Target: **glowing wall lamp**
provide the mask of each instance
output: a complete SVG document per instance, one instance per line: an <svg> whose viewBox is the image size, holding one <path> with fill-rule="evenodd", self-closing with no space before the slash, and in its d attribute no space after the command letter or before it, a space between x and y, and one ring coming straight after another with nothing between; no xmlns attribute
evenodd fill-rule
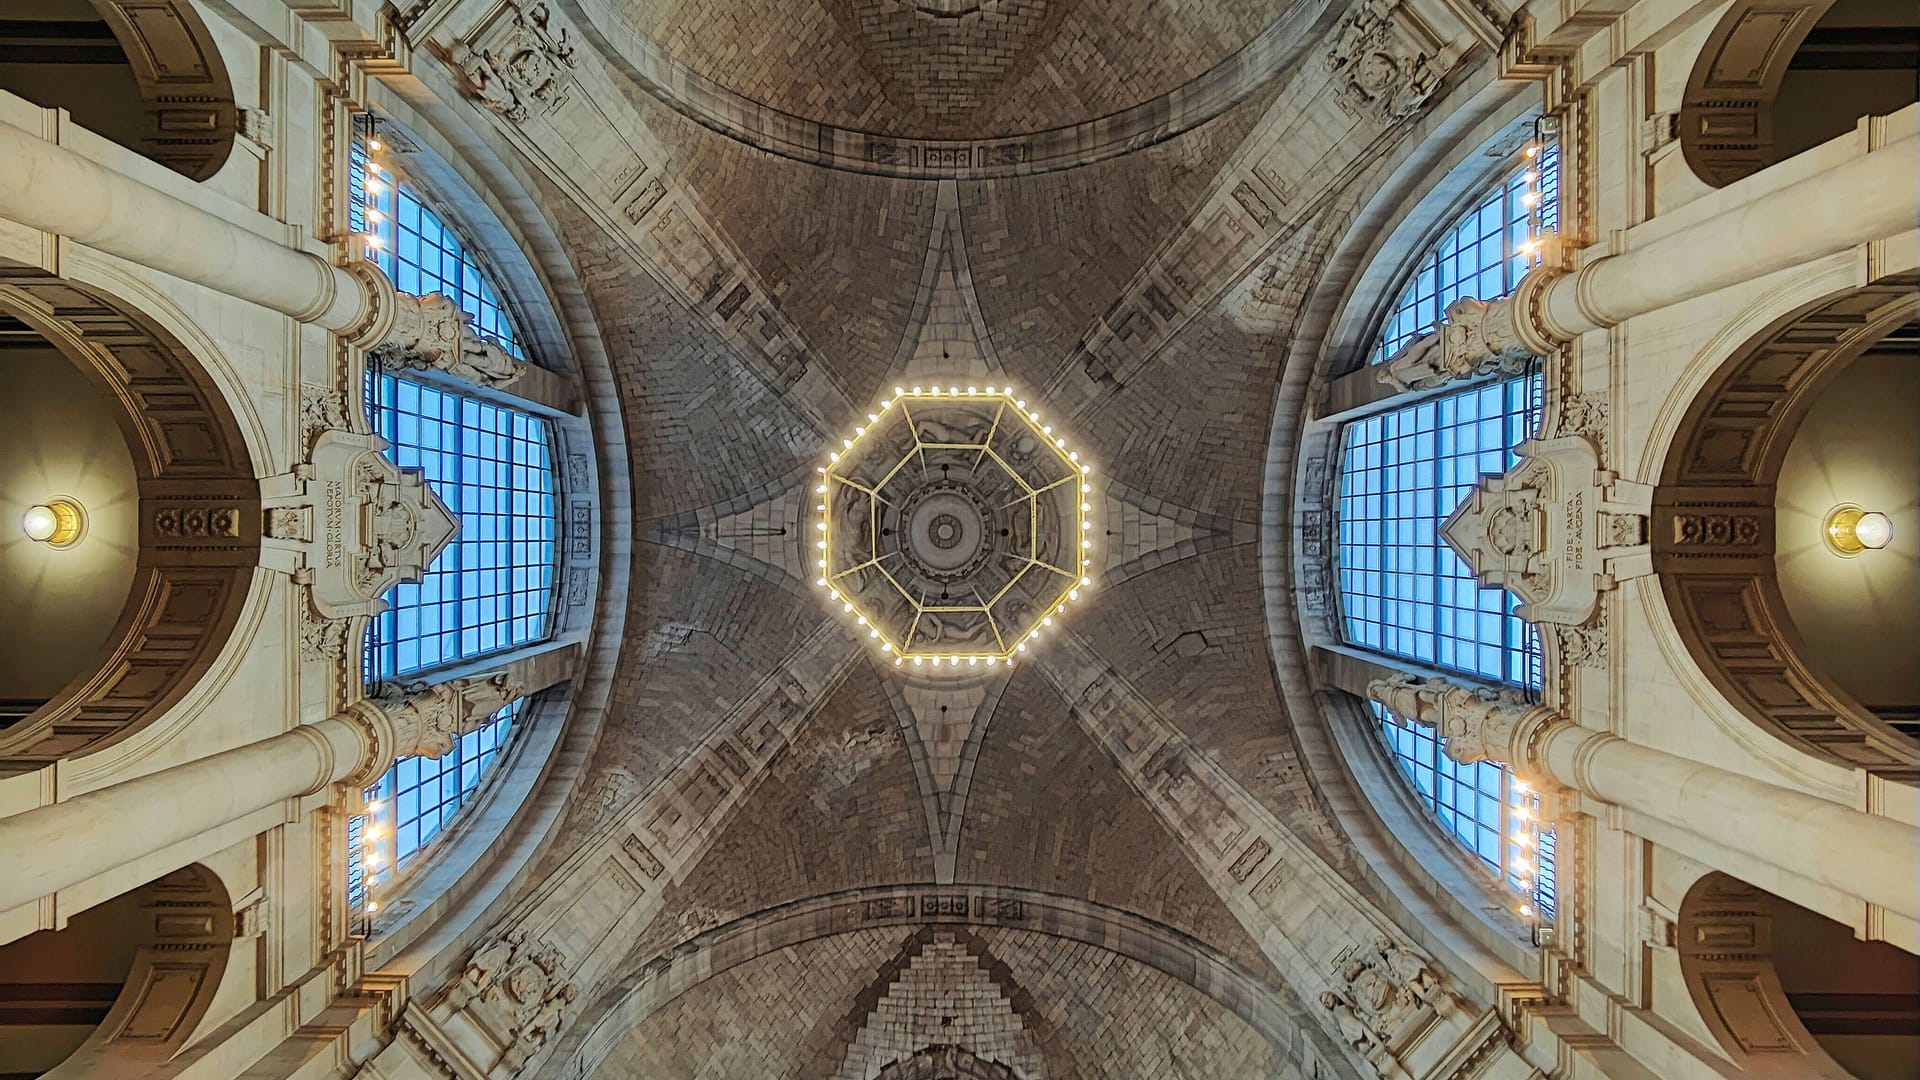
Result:
<svg viewBox="0 0 1920 1080"><path fill-rule="evenodd" d="M56 549L70 548L77 544L85 533L86 519L84 510L78 502L61 496L28 508L22 519L22 529L30 539Z"/></svg>
<svg viewBox="0 0 1920 1080"><path fill-rule="evenodd" d="M1826 518L1824 534L1829 548L1842 557L1855 557L1867 550L1884 548L1891 541L1892 531L1890 519L1883 513L1868 511L1850 504L1844 504L1830 511Z"/></svg>

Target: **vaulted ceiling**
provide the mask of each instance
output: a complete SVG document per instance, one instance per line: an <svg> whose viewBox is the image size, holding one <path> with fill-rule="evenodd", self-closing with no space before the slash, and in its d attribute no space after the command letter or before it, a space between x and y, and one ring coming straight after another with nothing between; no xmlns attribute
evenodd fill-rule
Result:
<svg viewBox="0 0 1920 1080"><path fill-rule="evenodd" d="M1215 194L1224 168L1268 119L1290 65L1274 62L1212 116L1132 150L1020 175L943 180L881 175L764 152L650 79L664 59L749 102L826 125L919 139L989 138L1090 121L1160 99L1214 69L1287 14L1276 3L1073 0L823 0L777 5L669 1L596 9L589 44L622 53L628 102L671 150L670 165L803 339L809 365L843 390L852 412L820 421L769 380L759 361L697 317L556 186L543 191L606 331L635 462L636 544L626 641L606 731L567 829L581 832L668 772L819 629L846 622L811 581L814 466L900 379L948 375L1012 384L1053 414L1097 470L1095 584L1062 627L1351 880L1349 851L1306 782L1270 657L1257 542L1270 427L1290 321L1325 250L1308 226L1264 261L1247 256L1192 292L1152 359L1122 381L1093 377L1082 348L1146 269ZM1040 656L1010 670L922 673L855 645L860 654L628 951L623 977L638 980L709 931L789 904L881 886L973 883L1015 887L1135 915L1200 942L1284 998L1280 977L1159 818L1087 730ZM884 927L815 938L731 967L647 1016L604 1059L601 1076L869 1076L937 1015L912 987L965 983L983 1045L996 1039L1033 1076L1292 1076L1248 1021L1134 958L1045 935ZM1241 286L1274 265L1257 303Z"/></svg>

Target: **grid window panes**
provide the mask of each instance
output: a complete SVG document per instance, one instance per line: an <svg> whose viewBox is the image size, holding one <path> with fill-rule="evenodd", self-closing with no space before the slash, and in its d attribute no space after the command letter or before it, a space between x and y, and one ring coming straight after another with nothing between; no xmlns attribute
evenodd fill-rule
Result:
<svg viewBox="0 0 1920 1080"><path fill-rule="evenodd" d="M379 237L379 245L369 247L370 256L400 292L416 295L439 293L452 297L470 317L477 332L492 338L516 358L526 359L520 339L491 279L451 227L425 201L410 181L390 168L371 163L364 144L357 140L352 147L349 184L350 226L356 233Z"/></svg>
<svg viewBox="0 0 1920 1080"><path fill-rule="evenodd" d="M391 444L387 455L401 467L422 469L428 484L460 522L459 531L417 583L399 583L385 596L389 609L374 618L368 632L366 675L371 683L537 641L547 634L556 563L556 515L549 430L543 419L394 376L376 373L368 376L368 409L373 431Z"/></svg>
<svg viewBox="0 0 1920 1080"><path fill-rule="evenodd" d="M1439 534L1440 525L1467 496L1483 473L1504 473L1517 459L1513 449L1533 432L1539 418L1541 379L1531 376L1471 388L1351 422L1344 431L1339 493L1339 582L1345 634L1352 644L1472 675L1534 688L1540 681L1538 630L1513 613L1519 600L1505 590L1483 588Z"/></svg>
<svg viewBox="0 0 1920 1080"><path fill-rule="evenodd" d="M380 809L368 821L366 848L376 856L368 871L374 885L385 871L401 865L428 844L450 821L471 796L509 738L526 702L523 698L506 705L478 729L461 736L452 750L439 758L401 757L377 783L372 794Z"/></svg>
<svg viewBox="0 0 1920 1080"><path fill-rule="evenodd" d="M1510 293L1529 269L1528 257L1520 250L1528 237L1531 210L1523 201L1531 185L1526 175L1535 168L1528 162L1460 217L1416 268L1383 328L1373 362L1383 361L1411 340L1434 330L1447 304L1464 296L1489 301ZM1537 212L1543 232L1557 229L1558 149L1548 142L1537 159L1541 200Z"/></svg>
<svg viewBox="0 0 1920 1080"><path fill-rule="evenodd" d="M1538 795L1519 789L1507 767L1487 762L1460 765L1444 755L1445 741L1432 728L1408 721L1377 703L1371 703L1382 735L1403 776L1447 832L1511 887L1524 888L1545 917L1553 917L1554 848L1552 832L1541 833L1537 842L1527 842L1534 834L1514 819L1517 810L1537 813Z"/></svg>

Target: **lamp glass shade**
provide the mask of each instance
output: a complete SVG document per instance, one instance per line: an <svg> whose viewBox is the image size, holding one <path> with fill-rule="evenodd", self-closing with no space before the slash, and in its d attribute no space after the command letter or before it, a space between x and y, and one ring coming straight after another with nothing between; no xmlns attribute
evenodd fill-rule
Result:
<svg viewBox="0 0 1920 1080"><path fill-rule="evenodd" d="M23 516L22 527L27 536L34 541L44 543L52 539L58 527L58 519L52 508L43 504L30 507Z"/></svg>
<svg viewBox="0 0 1920 1080"><path fill-rule="evenodd" d="M84 511L78 502L63 497L50 499L45 503L31 506L22 517L22 529L30 539L56 549L70 548L80 541L85 531L86 519Z"/></svg>
<svg viewBox="0 0 1920 1080"><path fill-rule="evenodd" d="M1891 520L1883 513L1867 511L1853 504L1842 504L1829 512L1825 524L1826 541L1831 550L1842 557L1852 558L1868 550L1883 548L1890 542L1892 535Z"/></svg>
<svg viewBox="0 0 1920 1080"><path fill-rule="evenodd" d="M1861 515L1854 525L1854 535L1862 547L1869 549L1882 549L1889 543L1892 537L1892 527L1890 519L1885 514L1877 512L1868 512Z"/></svg>

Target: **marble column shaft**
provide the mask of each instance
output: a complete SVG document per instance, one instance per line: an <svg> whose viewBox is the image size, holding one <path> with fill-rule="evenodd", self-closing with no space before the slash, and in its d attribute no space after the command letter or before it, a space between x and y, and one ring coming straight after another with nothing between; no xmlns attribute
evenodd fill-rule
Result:
<svg viewBox="0 0 1920 1080"><path fill-rule="evenodd" d="M1538 328L1525 325L1533 320L1517 318L1522 336L1533 328L1561 341L1810 261L1914 229L1920 218L1920 185L1914 182L1914 162L1920 159L1920 138L1909 136L1617 255L1600 258L1570 274L1539 270L1530 275L1539 281ZM1515 312L1526 307L1531 288L1524 282L1516 292Z"/></svg>
<svg viewBox="0 0 1920 1080"><path fill-rule="evenodd" d="M67 238L134 263L196 283L332 331L348 330L367 322L377 302L369 281L316 255L284 245L140 181L112 171L71 150L12 125L0 121L0 197L0 217Z"/></svg>
<svg viewBox="0 0 1920 1080"><path fill-rule="evenodd" d="M474 730L525 689L516 677L503 673L453 680L392 697L360 701L332 717L262 740L4 818L0 826L0 910L11 909L282 802L319 792L334 783L368 784L402 754L444 754L459 733Z"/></svg>
<svg viewBox="0 0 1920 1080"><path fill-rule="evenodd" d="M1586 796L1663 822L1718 845L1914 919L1920 916L1920 834L1905 824L1576 725L1550 708L1527 704L1516 694L1469 687L1444 679L1401 676L1370 683L1367 695L1404 717L1434 726L1447 739L1446 754L1460 763L1488 760L1509 764L1521 779L1575 789Z"/></svg>

